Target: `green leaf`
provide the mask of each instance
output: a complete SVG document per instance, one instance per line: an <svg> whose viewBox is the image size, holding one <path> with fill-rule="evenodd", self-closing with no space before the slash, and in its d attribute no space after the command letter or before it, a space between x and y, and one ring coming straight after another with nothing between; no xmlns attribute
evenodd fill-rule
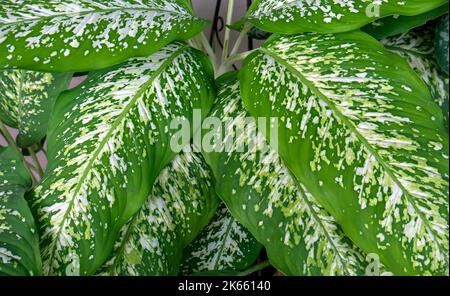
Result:
<svg viewBox="0 0 450 296"><path fill-rule="evenodd" d="M211 221L192 243L185 249L182 270L183 274L190 274L209 271L213 272L228 271L239 271L244 270L252 265L256 260L261 250L261 246L247 229L234 219L224 204L221 204L215 215Z"/></svg>
<svg viewBox="0 0 450 296"><path fill-rule="evenodd" d="M124 61L132 57L146 56L157 51L174 40L185 40L190 38L203 30L208 23L192 15L190 10L184 1L174 0L148 0L144 1L126 0L113 0L109 1L97 0L3 0L0 15L0 68L16 67L25 69L43 71L72 72L80 72L106 68Z"/></svg>
<svg viewBox="0 0 450 296"><path fill-rule="evenodd" d="M113 255L103 267L102 274L113 275L178 275L183 249L193 240L204 226L209 222L217 207L217 197L214 192L212 174L200 153L185 152L180 155L162 171L153 188L152 193L141 209L121 231L120 239L116 243Z"/></svg>
<svg viewBox="0 0 450 296"><path fill-rule="evenodd" d="M45 274L93 274L111 253L120 229L139 209L149 195L153 184L163 168L173 160L180 151L173 150L170 143L175 132L170 124L174 118L186 118L186 122L192 123L193 108L206 115L212 104L214 95L212 87L212 70L208 58L203 54L179 42L166 47L150 57L132 59L123 64L111 69L91 74L85 82L74 90L62 94L56 103L48 134L48 154L49 164L42 182L30 197L41 235L41 247ZM189 139L184 139L181 144L188 144Z"/></svg>
<svg viewBox="0 0 450 296"><path fill-rule="evenodd" d="M19 130L19 134L17 139L17 143L20 147L25 148L38 143L45 137L49 120L54 103L61 92L67 89L73 74L53 74L49 73L20 70L5 70L0 72L0 118L8 125Z"/></svg>
<svg viewBox="0 0 450 296"><path fill-rule="evenodd" d="M382 45L365 33L355 31L336 35L312 33L294 36L272 36L261 49L246 58L240 77L244 105L253 117L279 118L277 139L279 152L284 162L296 178L336 220L348 237L367 254L376 253L386 268L395 274L448 274L448 214L449 175L448 152L448 136L440 109L432 100L426 85L402 58L384 49ZM266 135L270 132L263 128Z"/></svg>
<svg viewBox="0 0 450 296"><path fill-rule="evenodd" d="M359 28L377 19L397 14L402 15L411 16L424 13L434 9L448 2L447 0L430 0L426 1L418 0L398 1L400 0L386 1L360 0L356 1L334 1L328 0L306 1L278 0L255 0L247 13L246 19L255 26L262 30L270 32L291 34L305 32L313 32L330 33L351 31Z"/></svg>
<svg viewBox="0 0 450 296"><path fill-rule="evenodd" d="M413 16L402 16L396 15L380 19L365 26L361 28L362 31L367 33L373 37L377 39L381 39L396 35L402 33L407 32L412 29L426 24L428 21L433 20L447 13L449 9L448 7L448 3L425 13Z"/></svg>
<svg viewBox="0 0 450 296"><path fill-rule="evenodd" d="M427 85L431 93L433 99L442 109L448 125L449 111L449 76L442 71L437 63L435 56L434 25L430 24L393 37L386 38L380 41L387 49L398 54L403 57Z"/></svg>
<svg viewBox="0 0 450 296"><path fill-rule="evenodd" d="M205 153L205 158L212 168L216 181L216 191L226 204L235 218L246 227L265 246L271 264L287 275L355 275L364 273L364 257L361 253L342 232L335 220L325 209L318 204L314 195L307 191L303 184L295 182L276 151L268 146L263 135L257 132L255 123L245 119L251 117L245 110L241 102L239 85L236 79L232 77L225 77L219 82L218 101L210 115L222 119L228 137L234 140L229 149ZM247 145L244 150L242 145Z"/></svg>
<svg viewBox="0 0 450 296"><path fill-rule="evenodd" d="M27 203L24 198L24 194L32 186L32 180L20 156L12 148L6 147L0 147L0 275L37 275L41 274L41 261L39 251L39 241L34 220Z"/></svg>
<svg viewBox="0 0 450 296"><path fill-rule="evenodd" d="M441 18L436 29L436 54L438 62L442 69L445 73L449 74L449 18L448 13L445 17Z"/></svg>

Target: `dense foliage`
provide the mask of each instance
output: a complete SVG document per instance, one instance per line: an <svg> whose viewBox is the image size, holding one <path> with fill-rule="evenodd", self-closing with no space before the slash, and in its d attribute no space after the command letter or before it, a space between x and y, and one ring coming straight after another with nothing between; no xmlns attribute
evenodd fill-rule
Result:
<svg viewBox="0 0 450 296"><path fill-rule="evenodd" d="M6 147L0 147L0 275L141 275L222 274L245 275L271 265L284 275L449 275L449 137L448 133L449 109L448 0L328 1L254 0L245 17L231 25L234 0L229 0L222 54L216 50L222 41L212 39L210 44L203 32L210 24L195 16L190 0L0 0L0 136ZM265 40L259 48L239 53L240 43L247 37ZM75 72L87 72L87 77L80 85L68 90ZM234 47L230 46L230 30L241 31Z"/></svg>

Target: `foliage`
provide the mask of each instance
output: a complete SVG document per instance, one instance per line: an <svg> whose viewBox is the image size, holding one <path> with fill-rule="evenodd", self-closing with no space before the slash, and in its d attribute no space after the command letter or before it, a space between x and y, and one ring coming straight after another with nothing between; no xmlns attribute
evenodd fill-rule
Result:
<svg viewBox="0 0 450 296"><path fill-rule="evenodd" d="M254 0L244 18L232 26L234 0L229 0L224 41L211 39L224 47L220 54L202 33L209 23L195 16L190 0L2 0L0 14L0 141L8 146L0 148L0 275L246 275L264 268L287 275L449 275L449 263L448 8L448 0L378 1L327 1ZM246 37L267 40L256 50L239 52L240 45ZM85 81L68 91L73 72L89 72ZM242 31L233 47L230 43L230 29ZM229 72L234 67L243 59L239 72Z"/></svg>

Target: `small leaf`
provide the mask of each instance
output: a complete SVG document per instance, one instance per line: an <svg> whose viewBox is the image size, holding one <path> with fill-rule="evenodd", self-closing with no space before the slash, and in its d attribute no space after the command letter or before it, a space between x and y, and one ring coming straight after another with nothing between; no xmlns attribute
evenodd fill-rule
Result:
<svg viewBox="0 0 450 296"><path fill-rule="evenodd" d="M366 254L376 253L388 270L398 275L428 274L439 275L448 273L449 250L448 219L449 166L448 161L448 133L444 126L442 112L432 99L428 88L403 58L384 49L380 43L363 32L355 32L339 34L318 34L312 33L293 36L273 36L258 50L247 57L240 73L243 103L254 118L279 118L278 131L278 150L285 164L296 178L336 220L346 234ZM267 135L271 130L262 128Z"/></svg>
<svg viewBox="0 0 450 296"><path fill-rule="evenodd" d="M217 206L217 197L214 192L212 174L200 154L185 152L180 155L162 171L153 188L151 196L146 201L141 209L122 230L120 238L117 242L112 256L102 269L101 274L114 275L178 275L183 248L190 243L211 218Z"/></svg>
<svg viewBox="0 0 450 296"><path fill-rule="evenodd" d="M253 264L256 260L261 250L261 246L247 229L233 218L225 205L221 204L214 217L206 227L190 245L184 250L184 259L182 267L183 274L192 274L202 272L240 271L244 270Z"/></svg>
<svg viewBox="0 0 450 296"><path fill-rule="evenodd" d="M313 32L330 33L352 31L378 19L396 14L410 16L421 14L429 11L449 2L446 0L437 0L379 1L368 0L348 1L332 1L328 0L306 1L278 0L255 0L247 13L246 19L255 26L262 30L275 33L280 33L291 34L305 32Z"/></svg>
<svg viewBox="0 0 450 296"><path fill-rule="evenodd" d="M441 18L436 29L436 54L438 62L442 69L445 73L449 74L449 18L448 13L446 16Z"/></svg>
<svg viewBox="0 0 450 296"><path fill-rule="evenodd" d="M0 147L0 275L37 275L41 274L41 260L39 252L39 241L34 220L27 203L24 198L25 192L30 189L32 182L31 178L20 156L11 148Z"/></svg>
<svg viewBox="0 0 450 296"><path fill-rule="evenodd" d="M433 99L441 108L448 125L449 111L449 78L447 74L442 71L437 63L435 56L434 25L430 24L399 35L383 39L381 42L387 49L402 56L422 79L427 85L431 93Z"/></svg>
<svg viewBox="0 0 450 296"><path fill-rule="evenodd" d="M0 69L14 67L32 70L66 72L80 72L106 68L124 61L131 57L146 56L155 52L171 42L177 40L186 40L203 30L207 22L193 16L185 1L173 0L148 0L144 1L126 0L113 0L109 1L95 0L2 0L0 15Z"/></svg>
<svg viewBox="0 0 450 296"><path fill-rule="evenodd" d="M53 107L54 103L61 92L67 89L73 74L57 74L20 70L4 70L0 72L0 118L8 125L19 130L19 134L17 139L17 143L20 147L25 148L39 143L46 135L48 123Z"/></svg>
<svg viewBox="0 0 450 296"><path fill-rule="evenodd" d="M222 119L229 138L234 140L228 150L219 150L220 152L204 152L205 158L212 168L216 181L216 192L227 205L234 217L241 223L265 246L271 264L287 275L354 275L363 274L365 269L364 256L343 233L333 217L322 207L318 204L314 195L306 191L305 187L293 178L275 150L270 149L261 133L257 132L255 122L248 121L249 115L242 105L239 86L235 77L227 75L219 80L218 101L210 115Z"/></svg>
<svg viewBox="0 0 450 296"><path fill-rule="evenodd" d="M361 28L362 31L367 33L373 37L380 40L381 39L396 35L402 33L407 32L412 29L424 25L429 21L433 20L447 13L448 13L448 3L425 13L413 16L404 16L396 15L380 19L369 24Z"/></svg>
<svg viewBox="0 0 450 296"><path fill-rule="evenodd" d="M174 118L186 118L192 129L197 129L192 124L193 109L199 109L205 116L212 105L213 97L211 64L205 55L180 43L176 43L147 58L135 58L111 69L92 73L84 83L73 90L65 93L58 99L49 125L48 140L48 154L49 164L43 180L30 197L41 235L41 244L44 272L48 274L92 275L110 255L121 228L141 207L149 195L153 184L163 168L172 161L179 152L171 148L170 141L175 132L170 124ZM184 139L182 144L188 144L189 139Z"/></svg>

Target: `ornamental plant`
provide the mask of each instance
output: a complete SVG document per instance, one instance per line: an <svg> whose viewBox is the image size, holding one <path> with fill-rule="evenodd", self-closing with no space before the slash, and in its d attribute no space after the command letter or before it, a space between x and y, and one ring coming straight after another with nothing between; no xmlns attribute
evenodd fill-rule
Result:
<svg viewBox="0 0 450 296"><path fill-rule="evenodd" d="M0 0L0 129L5 147L0 147L0 275L166 275L213 274L246 275L262 269L289 275L449 275L448 50L448 0L371 1L254 0L243 19L232 24L235 0L229 0L223 39L214 37L220 24L216 15L210 40L204 34L212 24L195 16L190 0ZM240 53L239 47L246 38L266 39L259 48ZM69 91L71 79L87 72L86 80ZM231 44L231 30L241 31L235 44Z"/></svg>

